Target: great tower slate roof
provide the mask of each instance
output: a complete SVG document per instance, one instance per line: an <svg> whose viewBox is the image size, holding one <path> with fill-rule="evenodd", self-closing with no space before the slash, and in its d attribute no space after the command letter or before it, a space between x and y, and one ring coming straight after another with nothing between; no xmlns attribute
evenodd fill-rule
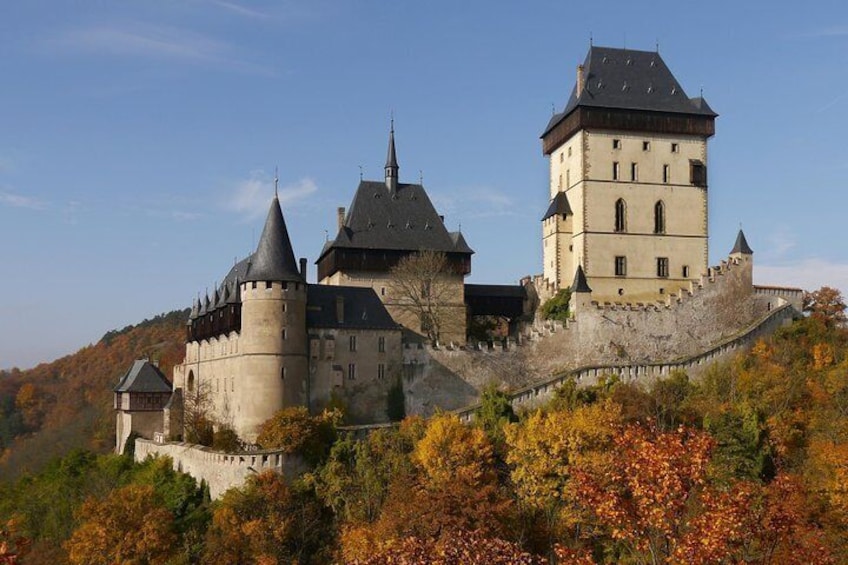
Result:
<svg viewBox="0 0 848 565"><path fill-rule="evenodd" d="M131 368L121 379L118 384L114 389L114 392L153 393L170 393L172 390L172 386L161 371L154 365L146 360L136 360Z"/></svg>
<svg viewBox="0 0 848 565"><path fill-rule="evenodd" d="M255 252L250 259L246 274L242 279L246 282L259 281L288 281L303 282L292 248L278 198L275 196L271 204L262 234Z"/></svg>
<svg viewBox="0 0 848 565"><path fill-rule="evenodd" d="M579 106L588 107L648 111L716 117L717 115L702 97L689 98L657 52L592 46L589 51L583 64L583 90L578 93L576 84L563 111L554 115L543 133L543 137Z"/></svg>
<svg viewBox="0 0 848 565"><path fill-rule="evenodd" d="M423 186L419 184L399 183L396 191L390 192L384 182L361 181L345 220L334 241L324 247L318 261L333 248L410 251L429 250L448 253L456 252L470 254L474 253L459 233L455 238L448 232L441 217L437 213Z"/></svg>

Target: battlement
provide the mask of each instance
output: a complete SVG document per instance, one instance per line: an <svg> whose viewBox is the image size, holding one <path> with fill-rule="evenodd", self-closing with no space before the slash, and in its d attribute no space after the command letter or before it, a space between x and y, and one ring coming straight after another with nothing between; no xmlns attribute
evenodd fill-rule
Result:
<svg viewBox="0 0 848 565"><path fill-rule="evenodd" d="M199 482L204 481L208 484L211 498L215 499L231 488L241 486L250 475L269 470L281 474L291 480L306 470L306 466L301 457L285 453L281 450L270 450L235 453L227 453L215 451L207 447L187 443L165 442L161 441L136 439L135 448L135 461L140 462L149 457L170 457L174 470L189 474Z"/></svg>
<svg viewBox="0 0 848 565"><path fill-rule="evenodd" d="M282 281L284 282L272 281L254 281L240 284L240 293L242 301L254 299L267 300L284 300L301 299L305 296L306 286L304 283ZM299 292L302 296L296 296Z"/></svg>

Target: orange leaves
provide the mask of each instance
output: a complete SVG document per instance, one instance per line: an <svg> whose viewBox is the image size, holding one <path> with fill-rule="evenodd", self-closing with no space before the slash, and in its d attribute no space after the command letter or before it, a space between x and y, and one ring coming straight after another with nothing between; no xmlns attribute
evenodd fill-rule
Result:
<svg viewBox="0 0 848 565"><path fill-rule="evenodd" d="M16 520L10 519L4 523L0 523L0 565L15 565L19 563L19 559L27 554L30 548L31 544L30 540L22 536L18 532L18 526Z"/></svg>
<svg viewBox="0 0 848 565"><path fill-rule="evenodd" d="M84 503L79 513L81 524L65 544L70 563L90 565L137 562L164 562L171 556L176 538L173 532L173 516L159 501L153 487L148 485L131 485L111 492L104 500L90 499Z"/></svg>

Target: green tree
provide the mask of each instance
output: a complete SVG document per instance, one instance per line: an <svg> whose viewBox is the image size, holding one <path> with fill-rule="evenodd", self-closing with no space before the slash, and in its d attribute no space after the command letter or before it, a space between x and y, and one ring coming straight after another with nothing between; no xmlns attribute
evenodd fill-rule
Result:
<svg viewBox="0 0 848 565"><path fill-rule="evenodd" d="M569 317L569 304L571 296L571 288L565 288L558 291L554 296L549 299L541 306L540 313L543 318L549 320L566 321Z"/></svg>

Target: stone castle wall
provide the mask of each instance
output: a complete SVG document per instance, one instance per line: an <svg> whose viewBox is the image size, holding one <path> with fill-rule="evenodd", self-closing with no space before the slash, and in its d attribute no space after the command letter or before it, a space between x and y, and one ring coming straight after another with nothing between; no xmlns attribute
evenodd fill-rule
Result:
<svg viewBox="0 0 848 565"><path fill-rule="evenodd" d="M217 499L230 488L241 486L250 475L269 470L279 473L289 479L293 479L306 470L306 466L300 457L287 454L280 451L264 451L230 454L217 452L205 447L184 443L164 443L143 439L137 439L135 445L135 462L143 462L148 456L170 457L175 470L189 474L199 482L203 480L209 485L211 499Z"/></svg>

